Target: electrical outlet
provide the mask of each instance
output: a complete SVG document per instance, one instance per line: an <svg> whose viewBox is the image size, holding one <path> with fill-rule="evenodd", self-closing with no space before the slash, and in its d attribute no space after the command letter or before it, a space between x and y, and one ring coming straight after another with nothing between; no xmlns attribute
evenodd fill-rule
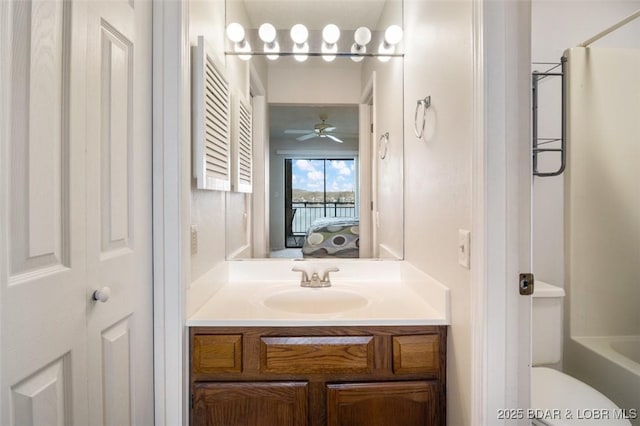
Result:
<svg viewBox="0 0 640 426"><path fill-rule="evenodd" d="M193 255L197 254L198 250L198 239L197 228L194 224L193 226L192 224L190 232L191 248L191 255Z"/></svg>
<svg viewBox="0 0 640 426"><path fill-rule="evenodd" d="M470 270L470 231L468 230L459 229L458 238L458 263L463 267Z"/></svg>

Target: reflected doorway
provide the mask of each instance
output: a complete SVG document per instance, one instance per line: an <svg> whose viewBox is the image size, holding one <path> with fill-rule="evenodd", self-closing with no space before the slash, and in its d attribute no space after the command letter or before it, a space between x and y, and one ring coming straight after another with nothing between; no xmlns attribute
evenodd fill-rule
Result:
<svg viewBox="0 0 640 426"><path fill-rule="evenodd" d="M356 158L286 158L285 163L285 248L302 248L307 231L317 220L327 218L354 218L358 216L358 200L356 164Z"/></svg>

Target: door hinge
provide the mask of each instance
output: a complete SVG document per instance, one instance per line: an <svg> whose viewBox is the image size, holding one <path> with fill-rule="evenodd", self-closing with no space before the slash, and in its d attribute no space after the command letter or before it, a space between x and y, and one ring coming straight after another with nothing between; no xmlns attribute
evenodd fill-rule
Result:
<svg viewBox="0 0 640 426"><path fill-rule="evenodd" d="M371 206L371 211L375 210L374 209L374 203L375 202L371 201L371 205L370 208Z"/></svg>
<svg viewBox="0 0 640 426"><path fill-rule="evenodd" d="M374 130L374 126L373 123L371 123L370 127L370 131L373 135Z"/></svg>
<svg viewBox="0 0 640 426"><path fill-rule="evenodd" d="M534 290L534 274L530 273L521 273L519 276L519 291L520 295L529 295L533 294Z"/></svg>
<svg viewBox="0 0 640 426"><path fill-rule="evenodd" d="M194 407L194 400L195 402L194 394L191 394L191 409L195 408Z"/></svg>

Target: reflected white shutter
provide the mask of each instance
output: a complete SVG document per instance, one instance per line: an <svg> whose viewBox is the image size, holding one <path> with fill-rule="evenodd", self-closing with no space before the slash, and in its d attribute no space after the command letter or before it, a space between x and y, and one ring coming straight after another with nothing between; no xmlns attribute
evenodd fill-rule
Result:
<svg viewBox="0 0 640 426"><path fill-rule="evenodd" d="M230 167L231 163L230 134L231 117L230 110L230 90L223 66L211 55L207 52L203 36L198 36L198 45L192 48L192 126L193 148L193 162L194 176L197 182L197 188L215 190L230 190Z"/></svg>
<svg viewBox="0 0 640 426"><path fill-rule="evenodd" d="M238 96L235 105L235 152L234 163L235 167L234 174L234 190L241 192L252 192L252 163L253 159L252 152L252 109L250 104Z"/></svg>

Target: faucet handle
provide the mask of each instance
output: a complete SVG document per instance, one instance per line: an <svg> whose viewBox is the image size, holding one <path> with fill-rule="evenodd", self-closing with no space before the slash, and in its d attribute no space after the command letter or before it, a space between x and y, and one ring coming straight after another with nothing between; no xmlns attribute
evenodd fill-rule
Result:
<svg viewBox="0 0 640 426"><path fill-rule="evenodd" d="M309 282L309 277L307 271L303 269L298 267L291 268L293 272L301 272L302 274L301 282Z"/></svg>
<svg viewBox="0 0 640 426"><path fill-rule="evenodd" d="M340 270L340 269L336 267L332 267L325 270L323 275L322 282L329 283L330 283L330 275L329 277L330 272L339 272Z"/></svg>

